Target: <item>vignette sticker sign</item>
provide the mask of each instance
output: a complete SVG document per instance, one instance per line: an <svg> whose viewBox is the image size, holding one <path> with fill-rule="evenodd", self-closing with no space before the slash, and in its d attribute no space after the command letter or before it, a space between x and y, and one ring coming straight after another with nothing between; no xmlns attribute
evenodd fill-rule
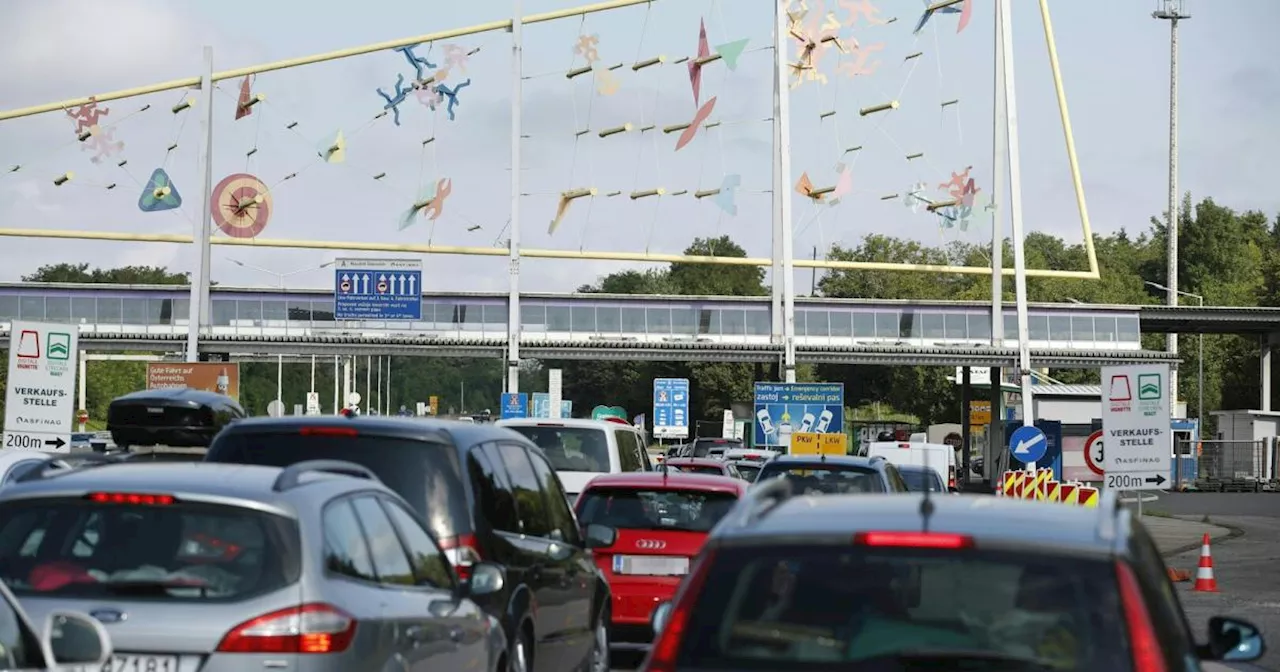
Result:
<svg viewBox="0 0 1280 672"><path fill-rule="evenodd" d="M3 449L20 449L50 452L69 452L76 408L74 391L76 380L78 345L78 332L74 325L13 321L11 327L3 441Z"/></svg>
<svg viewBox="0 0 1280 672"><path fill-rule="evenodd" d="M1129 490L1162 489L1169 481L1172 465L1172 437L1170 415L1169 365L1164 364L1102 367L1103 396L1102 401L1103 445L1103 463L1106 487Z"/></svg>

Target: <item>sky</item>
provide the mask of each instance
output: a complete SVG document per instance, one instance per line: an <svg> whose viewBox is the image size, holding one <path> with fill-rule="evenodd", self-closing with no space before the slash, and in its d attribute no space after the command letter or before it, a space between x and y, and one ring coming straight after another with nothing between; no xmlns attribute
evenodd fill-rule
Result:
<svg viewBox="0 0 1280 672"><path fill-rule="evenodd" d="M753 256L768 256L771 237L772 0L656 0L650 4L526 27L522 102L521 243L524 248L679 253L696 237L730 235ZM511 35L497 30L416 49L440 66L449 42L473 54L444 79L460 88L454 119L408 95L396 126L375 89L391 90L398 74L414 76L403 54L388 51L258 75L251 85L267 99L241 120L234 119L240 81L223 81L214 89L214 182L238 172L255 176L270 189L272 213L260 238L423 244L505 249L510 215ZM852 178L838 204L816 203L790 189L796 255L803 258L878 232L936 244L951 240L991 241L991 220L982 206L991 189L994 12L990 0L973 0L973 15L962 31L958 15L937 15L913 35L924 2L903 0L809 0L807 23L817 26L828 11L840 22L841 46L820 48L815 78L789 89L793 185L804 173L815 187L836 186L841 163ZM469 2L238 0L6 0L0 4L0 109L6 110L200 74L203 44L214 49L215 71L500 20L513 10L511 0ZM0 227L189 235L200 220L198 157L201 106L173 114L173 105L198 91L173 91L101 104L103 139L124 144L93 163L95 149L77 140L75 121L60 111L0 123ZM1167 207L1169 27L1150 16L1157 0L1049 0L1093 231L1141 230ZM1280 64L1271 55L1280 6L1275 0L1186 1L1180 32L1180 189L1234 208L1280 214L1280 197L1267 178L1280 139ZM1037 2L1016 0L1012 8L1025 230L1049 232L1075 244L1083 239ZM155 265L191 271L195 256L191 245L6 238L0 252L0 280L12 281L44 264ZM233 286L329 286L332 275L316 268L338 257L400 257L404 254L214 246L212 279ZM497 292L508 287L505 257L422 254L427 290ZM526 259L521 267L524 291L568 291L608 273L641 265L602 261ZM928 200L948 199L944 185L971 165L978 206L965 226L939 227L940 218L903 203L919 182ZM686 64L671 61L696 54L701 19L712 48L746 38L748 45L732 70L724 60L704 65L696 104ZM155 169L163 168L184 200L180 209L142 213L137 200ZM585 62L573 50L581 35L595 35L599 65L615 66L616 93L602 94L603 75L565 76ZM681 150L662 127L687 122L714 97L709 123ZM450 182L437 220L418 212L402 230L403 214L444 178ZM738 175L735 215L692 192L719 187L727 175ZM595 187L597 196L575 200L552 232L560 192ZM340 131L347 144L343 163L325 163L317 154ZM523 0L525 15L576 6L583 0ZM629 65L660 54L669 62L634 72ZM893 111L861 116L860 108L897 100ZM633 130L601 138L598 131L627 124ZM662 188L665 196L631 199L629 194ZM59 187L52 180L68 171L75 177ZM790 40L789 59L796 60L799 42ZM864 4L879 13L850 13Z"/></svg>

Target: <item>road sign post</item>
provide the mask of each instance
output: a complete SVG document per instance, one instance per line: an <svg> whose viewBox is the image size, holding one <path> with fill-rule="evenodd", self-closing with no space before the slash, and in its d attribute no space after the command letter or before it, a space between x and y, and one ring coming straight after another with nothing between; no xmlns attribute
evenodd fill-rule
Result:
<svg viewBox="0 0 1280 672"><path fill-rule="evenodd" d="M1027 471L1035 471L1037 462L1044 458L1048 447L1048 439L1042 430L1034 426L1023 426L1016 429L1010 436L1009 449L1012 456L1026 465Z"/></svg>
<svg viewBox="0 0 1280 672"><path fill-rule="evenodd" d="M76 412L75 392L78 346L78 330L71 325L13 321L11 327L3 439L3 448L65 453L70 451L70 444Z"/></svg>
<svg viewBox="0 0 1280 672"><path fill-rule="evenodd" d="M1087 438L1083 449L1086 466L1094 473L1099 476L1105 476L1104 457L1104 433L1102 429L1094 432Z"/></svg>
<svg viewBox="0 0 1280 672"><path fill-rule="evenodd" d="M1105 487L1126 490L1157 490L1168 484L1172 466L1172 437L1169 400L1169 367L1166 363L1102 367L1102 414L1104 451L1101 451Z"/></svg>
<svg viewBox="0 0 1280 672"><path fill-rule="evenodd" d="M685 439L689 437L688 419L690 386L688 379L678 378L660 378L653 381L653 414L654 438L665 439Z"/></svg>
<svg viewBox="0 0 1280 672"><path fill-rule="evenodd" d="M334 265L334 283L335 321L347 321L422 320L422 261L412 259L337 259Z"/></svg>

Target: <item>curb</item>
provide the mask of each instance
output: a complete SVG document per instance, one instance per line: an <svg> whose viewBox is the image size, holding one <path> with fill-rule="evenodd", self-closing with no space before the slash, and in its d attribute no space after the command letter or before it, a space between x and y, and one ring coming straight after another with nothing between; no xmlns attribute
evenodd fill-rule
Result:
<svg viewBox="0 0 1280 672"><path fill-rule="evenodd" d="M1215 539L1211 537L1212 543L1220 543L1229 541L1244 536L1245 532L1240 528L1228 524L1217 522L1213 522L1208 524L1228 530L1228 534ZM1203 542L1193 542L1162 553L1162 557L1169 558L1201 548Z"/></svg>

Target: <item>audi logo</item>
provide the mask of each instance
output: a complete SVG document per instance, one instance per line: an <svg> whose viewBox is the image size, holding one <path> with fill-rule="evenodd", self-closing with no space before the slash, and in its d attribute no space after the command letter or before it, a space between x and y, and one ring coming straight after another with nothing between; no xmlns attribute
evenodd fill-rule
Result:
<svg viewBox="0 0 1280 672"><path fill-rule="evenodd" d="M649 539L643 539L636 542L636 546L638 549L649 550L659 550L666 547L666 542L661 540Z"/></svg>

